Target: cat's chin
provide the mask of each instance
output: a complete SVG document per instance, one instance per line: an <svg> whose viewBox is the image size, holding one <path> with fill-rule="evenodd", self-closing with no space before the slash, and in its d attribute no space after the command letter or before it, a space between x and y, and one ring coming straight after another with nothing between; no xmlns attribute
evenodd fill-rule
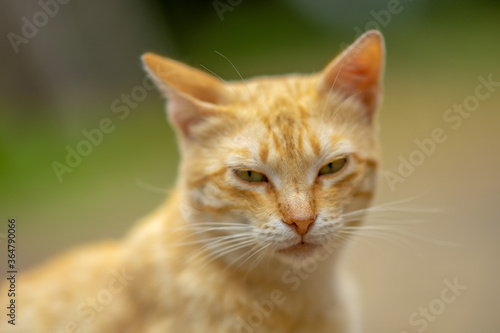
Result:
<svg viewBox="0 0 500 333"><path fill-rule="evenodd" d="M277 253L294 259L304 259L313 256L317 250L320 246L310 243L305 242L301 242L286 248L278 250Z"/></svg>

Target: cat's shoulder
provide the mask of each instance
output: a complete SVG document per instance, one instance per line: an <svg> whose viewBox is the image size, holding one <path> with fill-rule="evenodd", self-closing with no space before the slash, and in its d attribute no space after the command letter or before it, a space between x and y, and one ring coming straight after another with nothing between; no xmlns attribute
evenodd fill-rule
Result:
<svg viewBox="0 0 500 333"><path fill-rule="evenodd" d="M61 285L67 284L67 281L73 281L70 287L74 288L78 285L78 281L85 283L96 280L96 277L101 276L105 277L107 271L116 266L120 256L121 250L121 246L119 242L107 241L99 243L81 246L54 258L47 262L25 272L20 271L18 276L22 277L22 284L23 288L28 288L32 285L40 285L41 282L45 286L54 286L54 289L60 289Z"/></svg>

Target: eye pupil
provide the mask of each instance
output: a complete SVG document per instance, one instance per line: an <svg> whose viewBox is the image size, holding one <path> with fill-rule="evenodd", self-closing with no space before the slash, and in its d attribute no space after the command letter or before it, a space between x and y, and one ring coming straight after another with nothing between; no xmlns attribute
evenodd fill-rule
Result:
<svg viewBox="0 0 500 333"><path fill-rule="evenodd" d="M247 182L268 182L267 178L264 174L250 170L234 170L235 175L239 178Z"/></svg>
<svg viewBox="0 0 500 333"><path fill-rule="evenodd" d="M337 173L338 172L343 169L347 161L347 157L343 157L333 161L327 164L320 169L318 173L318 176L333 174Z"/></svg>

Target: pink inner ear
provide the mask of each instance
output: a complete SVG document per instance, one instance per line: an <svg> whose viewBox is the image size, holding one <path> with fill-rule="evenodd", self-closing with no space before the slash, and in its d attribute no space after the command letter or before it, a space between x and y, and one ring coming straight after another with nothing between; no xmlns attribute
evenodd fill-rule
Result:
<svg viewBox="0 0 500 333"><path fill-rule="evenodd" d="M182 135L188 138L192 137L192 126L211 114L213 114L217 104L225 100L225 84L219 79L204 72L171 59L166 58L150 53L146 53L142 58L147 69L154 79L158 82L160 87L166 94L168 99L167 110L170 121Z"/></svg>
<svg viewBox="0 0 500 333"><path fill-rule="evenodd" d="M168 94L167 110L169 119L174 126L187 138L192 138L191 131L192 126L215 113L208 103L201 102L172 90Z"/></svg>
<svg viewBox="0 0 500 333"><path fill-rule="evenodd" d="M343 52L328 65L322 73L320 83L322 91L328 93L333 87L333 91L341 92L347 99L351 96L356 95L358 99L362 101L369 113L373 113L378 105L379 96L384 63L384 46L382 36L377 32L369 32L362 36L349 48Z"/></svg>
<svg viewBox="0 0 500 333"><path fill-rule="evenodd" d="M168 116L171 123L181 131L184 135L188 137L190 136L189 129L189 124L194 121L198 118L196 111L192 105L183 97L177 93L173 92L169 94L167 107L168 111Z"/></svg>

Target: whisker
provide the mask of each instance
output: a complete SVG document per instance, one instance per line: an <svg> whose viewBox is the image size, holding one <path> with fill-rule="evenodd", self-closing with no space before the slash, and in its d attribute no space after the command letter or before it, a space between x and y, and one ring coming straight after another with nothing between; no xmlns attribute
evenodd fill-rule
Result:
<svg viewBox="0 0 500 333"><path fill-rule="evenodd" d="M188 228L183 230L188 232L183 236L178 239L179 242L184 241L195 236L200 235L205 233L216 232L223 232L228 234L224 235L218 235L213 237L222 236L227 236L232 235L234 236L240 234L251 234L251 229L245 228L239 228L232 226L228 227L224 227L210 228L204 227L192 228ZM235 231L239 233L228 233L227 232ZM178 229L176 230L174 229L173 231L183 231Z"/></svg>
<svg viewBox="0 0 500 333"><path fill-rule="evenodd" d="M396 213L428 213L436 211L434 210L429 210L410 208L397 207L396 205L409 199L404 199L397 201L383 204L346 213L342 214L338 219L338 222L344 227L368 227L371 223L374 226L380 226L386 228L391 227L423 224L425 221L422 219L409 218ZM361 219L365 220L368 225L359 226L350 224L350 223L362 221ZM434 243L439 243L441 241L433 240ZM440 244L447 244L447 242L443 242Z"/></svg>
<svg viewBox="0 0 500 333"><path fill-rule="evenodd" d="M239 256L226 266L225 270L226 270L236 262L242 258L243 257L252 252L253 250L258 248L258 244L255 244L250 250L246 252ZM238 268L240 267L239 265Z"/></svg>
<svg viewBox="0 0 500 333"><path fill-rule="evenodd" d="M165 188L149 184L143 181L139 178L138 177L135 181L136 185L142 188L151 192L162 194L168 194L169 192L169 190L165 189Z"/></svg>
<svg viewBox="0 0 500 333"><path fill-rule="evenodd" d="M331 87L327 96L327 98L323 107L321 119L321 123L323 120L325 111L329 101L330 97L331 94L337 81L339 75L342 70L344 63L345 60L343 60L340 66L339 70L336 75L335 79Z"/></svg>
<svg viewBox="0 0 500 333"><path fill-rule="evenodd" d="M236 67L229 59L228 57L217 51L214 52L218 54L228 61L233 68L236 72L240 78L242 82L244 82L248 93L250 98L249 100L252 101L254 100L246 82L243 78L241 74ZM254 111L257 112L257 108L255 104L252 106L254 107Z"/></svg>
<svg viewBox="0 0 500 333"><path fill-rule="evenodd" d="M187 223L186 226L191 226L189 227L198 226L241 226L247 228L251 228L252 226L245 224L240 223L222 222L200 222L198 223Z"/></svg>
<svg viewBox="0 0 500 333"><path fill-rule="evenodd" d="M371 214L377 214L377 216L382 217L380 214L389 213L387 214L396 213L434 213L440 211L436 209L413 208L411 207L401 207L379 206L374 206L372 207L366 208L346 213L342 214L342 217L361 216L366 215L371 216ZM392 215L387 215L388 218Z"/></svg>
<svg viewBox="0 0 500 333"><path fill-rule="evenodd" d="M208 252L212 254L216 254L220 251L224 249L224 247L235 246L239 244L237 243L243 243L248 241L252 241L254 237L252 236L244 236L246 237L242 237L233 239L228 239L212 243L207 243L204 245L196 252L191 256L191 259L196 258L203 254L203 253ZM222 249L218 248L222 246ZM214 249L218 249L214 251L212 251Z"/></svg>
<svg viewBox="0 0 500 333"><path fill-rule="evenodd" d="M241 262L240 263L237 267L238 268L239 268L246 262L251 258L262 251L270 245L271 244L268 244L264 246L257 250L251 255Z"/></svg>
<svg viewBox="0 0 500 333"><path fill-rule="evenodd" d="M357 234L353 233L344 233L340 234L335 232L334 236L342 241L349 242L359 242L361 243L369 246L380 253L382 253L381 249L379 248L381 247L376 244L375 244L368 239L360 237L349 237Z"/></svg>
<svg viewBox="0 0 500 333"><path fill-rule="evenodd" d="M389 249L381 247L379 243L380 239L373 237L365 237L354 232L343 231L343 232L339 231L340 234L343 235L344 240L348 241L350 243L354 244L358 243L369 247L369 251L374 251L381 255L385 256L388 253L390 253ZM364 250L361 246L352 247L354 248Z"/></svg>
<svg viewBox="0 0 500 333"><path fill-rule="evenodd" d="M333 113L333 119L331 120L332 124L335 120L338 113L338 112L344 104L352 98L361 93L361 91L358 91L347 98L337 107Z"/></svg>
<svg viewBox="0 0 500 333"><path fill-rule="evenodd" d="M415 247L410 246L411 243L406 242L406 244L399 239L390 234L381 233L371 230L370 231L366 230L363 232L362 230L355 232L350 231L346 230L342 231L341 229L340 233L351 235L357 235L387 241L413 253L419 257L423 255L417 252Z"/></svg>
<svg viewBox="0 0 500 333"><path fill-rule="evenodd" d="M192 235L196 235L204 232L217 231L232 231L236 230L237 231L246 230L250 230L250 228L246 228L234 226L229 226L225 227L224 226L220 227L208 227L210 228L205 227L189 228L185 228L185 230L191 230L194 232L190 233ZM184 230L182 229L175 229L175 228L171 230L173 231L178 230Z"/></svg>
<svg viewBox="0 0 500 333"><path fill-rule="evenodd" d="M421 219L414 219L402 220L399 218L393 218L396 220L390 220L389 218L385 217L378 217L368 216L363 220L366 220L366 223L384 224L389 225L415 225L422 224L425 222ZM353 222L357 222L361 220L361 217L356 216L346 219L342 219L338 222L341 222L345 224Z"/></svg>
<svg viewBox="0 0 500 333"><path fill-rule="evenodd" d="M204 238L186 242L176 242L172 244L169 245L174 246L183 246L196 244L205 243L216 244L221 241L231 239L236 239L243 238L249 236L253 236L253 233L240 233L242 234L227 235L208 238Z"/></svg>
<svg viewBox="0 0 500 333"><path fill-rule="evenodd" d="M375 231L383 231L392 232L401 235L407 236L412 238L418 240L432 244L441 246L458 247L464 246L462 244L453 242L445 241L438 240L428 236L420 235L416 233L407 230L399 229L389 226L372 226L366 225L368 226L362 226L344 227L345 230L364 231L370 230Z"/></svg>
<svg viewBox="0 0 500 333"><path fill-rule="evenodd" d="M228 84L228 82L211 70L207 68L207 67L201 64L199 65L202 67L213 75L215 76L225 83L227 87L229 87L234 94L235 96L239 97L235 89L232 85ZM236 116L242 125L244 125L243 121L242 120L236 112L235 114ZM240 97L240 102L244 102L241 99ZM249 100L248 105L250 105L250 101Z"/></svg>
<svg viewBox="0 0 500 333"><path fill-rule="evenodd" d="M253 271L262 260L265 256L265 251L262 251L265 249L271 245L269 244L265 246L260 250L256 252L258 252L261 251L261 253L254 259L252 263L249 267L246 274L245 275L245 279L251 271ZM268 264L269 262L270 256L268 256Z"/></svg>
<svg viewBox="0 0 500 333"><path fill-rule="evenodd" d="M200 267L200 269L206 267L206 266L219 258L228 254L244 248L250 246L255 243L255 240L247 240L249 241L242 242L219 250L212 253L210 254L217 254L208 261L206 262Z"/></svg>

